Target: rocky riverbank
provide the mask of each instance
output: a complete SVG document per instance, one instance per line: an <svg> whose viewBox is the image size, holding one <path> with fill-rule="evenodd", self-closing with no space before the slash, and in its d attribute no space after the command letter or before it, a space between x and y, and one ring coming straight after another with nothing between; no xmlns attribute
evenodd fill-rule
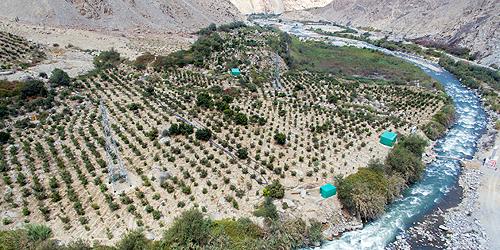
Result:
<svg viewBox="0 0 500 250"><path fill-rule="evenodd" d="M390 244L386 249L407 249L424 248L447 249L490 249L490 240L480 219L482 212L480 205L481 186L485 174L480 164L487 153L491 150L495 143L497 132L493 121L488 126L488 130L480 140L478 144L478 150L472 161L467 161L462 167L457 187L450 191L442 202L430 213L426 215L407 230L396 237L396 241ZM491 120L495 121L496 114L490 114Z"/></svg>
<svg viewBox="0 0 500 250"><path fill-rule="evenodd" d="M425 216L406 231L397 236L396 241L390 244L386 249L407 249L424 248L447 249L486 249L486 235L482 226L478 218L479 212L478 191L481 179L482 172L478 169L463 168L460 177L458 186L448 194L444 201L429 214Z"/></svg>
<svg viewBox="0 0 500 250"><path fill-rule="evenodd" d="M483 227L479 220L479 215L480 211L479 204L479 187L483 173L478 169L474 169L464 168L460 177L459 183L463 190L463 195L461 203L456 207L447 210L444 214L444 218L445 224L438 227L447 233L448 238L446 242L447 247L453 249L486 249L486 235Z"/></svg>

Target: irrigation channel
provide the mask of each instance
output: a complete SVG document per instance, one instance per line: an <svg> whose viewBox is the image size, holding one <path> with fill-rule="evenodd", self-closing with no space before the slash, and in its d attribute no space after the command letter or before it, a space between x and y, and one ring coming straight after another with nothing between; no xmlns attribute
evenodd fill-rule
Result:
<svg viewBox="0 0 500 250"><path fill-rule="evenodd" d="M306 29L301 23L272 23L285 31L306 39L312 39L319 38L338 46L354 46L374 49L409 61L421 68L427 74L441 83L444 87L447 94L453 99L456 110L456 121L444 137L438 140L434 148L434 153L447 158L439 158L427 165L423 178L404 192L403 197L390 205L383 216L377 220L366 225L363 229L346 233L336 240L324 243L320 249L329 250L336 249L384 249L386 245L393 241L398 234L405 230L428 213L442 201L450 190L456 186L460 172L460 161L449 158L462 159L471 159L477 150L477 141L485 132L488 118L480 99L473 91L463 86L455 76L443 69L438 65L417 57L403 53L390 51L361 41L339 38L322 36ZM263 22L272 22L267 19Z"/></svg>

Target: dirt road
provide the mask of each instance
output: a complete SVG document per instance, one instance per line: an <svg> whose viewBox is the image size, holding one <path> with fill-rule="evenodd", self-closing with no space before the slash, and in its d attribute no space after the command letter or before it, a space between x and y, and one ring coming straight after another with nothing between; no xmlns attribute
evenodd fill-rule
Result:
<svg viewBox="0 0 500 250"><path fill-rule="evenodd" d="M481 212L480 215L480 220L486 232L489 239L490 245L489 244L490 249L500 249L500 178L500 170L496 170L483 166L482 170L484 174L482 177L479 198ZM500 138L497 133L495 145L500 147ZM492 150L486 154L490 155Z"/></svg>

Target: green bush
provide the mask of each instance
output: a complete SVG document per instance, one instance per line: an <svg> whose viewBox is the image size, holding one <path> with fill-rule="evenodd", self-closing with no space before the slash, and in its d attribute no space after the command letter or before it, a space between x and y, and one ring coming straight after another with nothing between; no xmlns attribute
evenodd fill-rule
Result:
<svg viewBox="0 0 500 250"><path fill-rule="evenodd" d="M422 129L425 134L429 139L433 140L437 140L443 134L446 129L443 125L435 121L432 120L425 125L424 125Z"/></svg>
<svg viewBox="0 0 500 250"><path fill-rule="evenodd" d="M26 227L27 235L29 240L34 241L43 241L49 239L52 235L52 230L47 226L39 224L27 224Z"/></svg>
<svg viewBox="0 0 500 250"><path fill-rule="evenodd" d="M11 250L28 249L32 246L31 245L26 234L26 230L14 230L10 231L0 231L0 249L5 250Z"/></svg>
<svg viewBox="0 0 500 250"><path fill-rule="evenodd" d="M399 174L405 179L407 183L414 183L419 180L423 172L425 167L420 158L412 153L409 149L402 147L398 147L396 146L389 154L386 160L386 164L389 175Z"/></svg>
<svg viewBox="0 0 500 250"><path fill-rule="evenodd" d="M211 96L207 93L202 93L197 96L196 105L205 108L211 108L213 105L213 101Z"/></svg>
<svg viewBox="0 0 500 250"><path fill-rule="evenodd" d="M180 123L178 124L172 124L168 131L170 135L174 135L172 136L179 135L183 135L187 136L193 133L194 131L193 125L192 127L191 125L184 123Z"/></svg>
<svg viewBox="0 0 500 250"><path fill-rule="evenodd" d="M0 144L2 144L7 143L10 139L11 138L9 133L4 131L0 131Z"/></svg>
<svg viewBox="0 0 500 250"><path fill-rule="evenodd" d="M273 203L273 201L271 197L266 197L263 203L254 211L254 215L258 217L263 217L269 219L274 220L278 218L278 213L276 207Z"/></svg>
<svg viewBox="0 0 500 250"><path fill-rule="evenodd" d="M238 158L243 159L247 159L248 157L248 152L246 148L241 148L239 149L238 149L236 154Z"/></svg>
<svg viewBox="0 0 500 250"><path fill-rule="evenodd" d="M138 57L134 60L133 65L136 69L141 70L142 70L146 69L148 65L152 63L155 59L155 56L149 53L146 53Z"/></svg>
<svg viewBox="0 0 500 250"><path fill-rule="evenodd" d="M382 173L368 168L360 168L357 173L350 175L344 179L340 179L337 184L338 192L338 196L344 206L352 212L359 214L362 219L367 220L371 220L376 218L384 212L386 203L387 203L386 195L388 191L388 184L386 179Z"/></svg>
<svg viewBox="0 0 500 250"><path fill-rule="evenodd" d="M10 112L9 108L5 105L0 104L0 119L2 119L6 117L10 114Z"/></svg>
<svg viewBox="0 0 500 250"><path fill-rule="evenodd" d="M273 236L265 241L265 246L261 249L308 249L307 245L308 246L312 245L309 237L309 228L304 220L300 218L295 218L282 221L272 221L269 226L269 230L271 231Z"/></svg>
<svg viewBox="0 0 500 250"><path fill-rule="evenodd" d="M308 230L308 240L310 244L310 245L314 245L316 243L320 243L323 239L323 232L322 234L323 228L323 224L318 221L314 220L310 222L310 226Z"/></svg>
<svg viewBox="0 0 500 250"><path fill-rule="evenodd" d="M68 74L62 70L58 68L57 68L53 70L49 79L49 80L53 87L54 86L69 86L71 80Z"/></svg>
<svg viewBox="0 0 500 250"><path fill-rule="evenodd" d="M136 103L131 103L127 105L127 108L131 111L135 111L140 109L141 107L141 105Z"/></svg>
<svg viewBox="0 0 500 250"><path fill-rule="evenodd" d="M149 138L152 142L153 141L158 137L159 133L159 131L155 128L153 128L153 129L145 133L145 136Z"/></svg>
<svg viewBox="0 0 500 250"><path fill-rule="evenodd" d="M398 143L398 147L403 147L407 149L412 152L415 156L420 157L421 157L424 152L425 148L428 144L427 140L417 135L413 134L411 135L405 136L400 139Z"/></svg>
<svg viewBox="0 0 500 250"><path fill-rule="evenodd" d="M246 115L240 112L239 112L234 116L234 120L237 125L247 125L248 123L248 119Z"/></svg>
<svg viewBox="0 0 500 250"><path fill-rule="evenodd" d="M278 199L282 199L284 197L285 191L283 185L278 181L280 180L275 180L271 183L273 184L268 185L264 188L263 193L264 196Z"/></svg>
<svg viewBox="0 0 500 250"><path fill-rule="evenodd" d="M285 134L283 133L276 133L274 137L275 140L277 144L282 145L284 145L286 142L287 138Z"/></svg>
<svg viewBox="0 0 500 250"><path fill-rule="evenodd" d="M226 238L230 242L227 245L226 249L236 249L234 250L242 249L258 249L250 247L258 240L264 236L263 230L249 219L247 218L241 218L237 220L231 219L226 219L218 220L213 222L212 227L211 233L214 238L222 239Z"/></svg>
<svg viewBox="0 0 500 250"><path fill-rule="evenodd" d="M124 235L121 239L116 245L118 250L138 250L149 249L148 246L150 241L145 237L144 233L140 230L135 230L137 231L131 231Z"/></svg>
<svg viewBox="0 0 500 250"><path fill-rule="evenodd" d="M167 249L193 249L204 246L208 243L211 227L211 220L203 218L203 214L197 210L194 209L183 212L181 216L175 219L173 225L167 230L166 230L161 244Z"/></svg>
<svg viewBox="0 0 500 250"><path fill-rule="evenodd" d="M425 139L416 135L410 135L401 137L395 147L391 150L384 163L378 160L370 161L367 168L362 168L356 173L344 178L340 177L336 179L338 196L343 205L353 213L359 214L362 219L367 221L375 219L384 212L386 204L396 199L407 185L415 182L419 180L424 170L424 165L421 160L421 156L428 142Z"/></svg>
<svg viewBox="0 0 500 250"><path fill-rule="evenodd" d="M435 140L442 136L448 127L452 125L455 117L455 107L451 104L447 104L437 113L435 114L430 122L423 126L423 130L427 137L432 140Z"/></svg>
<svg viewBox="0 0 500 250"><path fill-rule="evenodd" d="M22 87L23 87L24 84L23 83L18 81L14 81L0 80L0 97L11 97L19 95Z"/></svg>
<svg viewBox="0 0 500 250"><path fill-rule="evenodd" d="M22 99L26 99L32 97L43 97L47 96L47 90L45 87L43 82L36 80L29 80L24 83L24 84L21 89L21 97Z"/></svg>
<svg viewBox="0 0 500 250"><path fill-rule="evenodd" d="M99 55L94 58L93 62L95 67L99 70L116 67L116 66L120 64L121 62L120 54L116 51L113 49L109 50L111 51L102 51Z"/></svg>
<svg viewBox="0 0 500 250"><path fill-rule="evenodd" d="M205 141L209 141L211 139L212 135L212 134L211 130L204 128L206 129L198 129L195 134L195 137L199 140Z"/></svg>

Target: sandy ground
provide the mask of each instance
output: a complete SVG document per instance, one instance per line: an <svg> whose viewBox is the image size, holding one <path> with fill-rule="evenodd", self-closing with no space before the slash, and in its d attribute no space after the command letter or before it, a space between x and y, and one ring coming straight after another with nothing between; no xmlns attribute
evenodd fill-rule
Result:
<svg viewBox="0 0 500 250"><path fill-rule="evenodd" d="M482 223L490 241L490 245L491 249L496 249L500 248L500 184L500 170L496 170L483 166L481 168L483 174L479 191L479 199L481 212L479 218ZM497 133L495 144L496 148L500 146L500 138ZM490 155L493 150L492 148L484 155Z"/></svg>
<svg viewBox="0 0 500 250"><path fill-rule="evenodd" d="M76 77L86 73L94 68L93 61L94 53L81 51L77 49L67 48L62 49L56 48L53 48L46 50L47 59L40 63L27 69L28 70L17 71L13 74L4 76L4 78L10 81L19 80L23 80L30 77L35 78L42 72L50 75L50 72L56 68L61 69L68 73L70 77Z"/></svg>
<svg viewBox="0 0 500 250"><path fill-rule="evenodd" d="M43 72L49 74L53 69L58 68L62 69L68 73L72 78L83 74L93 69L93 59L100 51L114 49L118 51L122 56L131 60L146 52L161 55L165 55L173 51L188 48L196 39L195 35L183 33L173 33L168 31L164 33L153 33L148 31L138 30L123 32L109 32L105 33L92 30L86 30L67 28L50 27L42 25L34 25L25 23L17 22L0 17L0 30L18 35L38 44L42 45L47 56L46 60L38 64L23 71L18 71L13 74L0 77L1 79L14 80L21 80L31 77L36 77Z"/></svg>
<svg viewBox="0 0 500 250"><path fill-rule="evenodd" d="M15 22L4 18L0 18L0 29L26 38L32 41L43 45L50 46L57 44L62 47L70 46L84 50L109 50L113 48L126 58L133 59L145 52L152 52L163 54L189 47L190 44L196 40L196 36L185 33L174 33L167 31L164 33L154 33L147 31L136 30L124 32L117 31L115 32L100 32L93 30L87 30L67 28L50 27L41 25L33 25L19 22Z"/></svg>

